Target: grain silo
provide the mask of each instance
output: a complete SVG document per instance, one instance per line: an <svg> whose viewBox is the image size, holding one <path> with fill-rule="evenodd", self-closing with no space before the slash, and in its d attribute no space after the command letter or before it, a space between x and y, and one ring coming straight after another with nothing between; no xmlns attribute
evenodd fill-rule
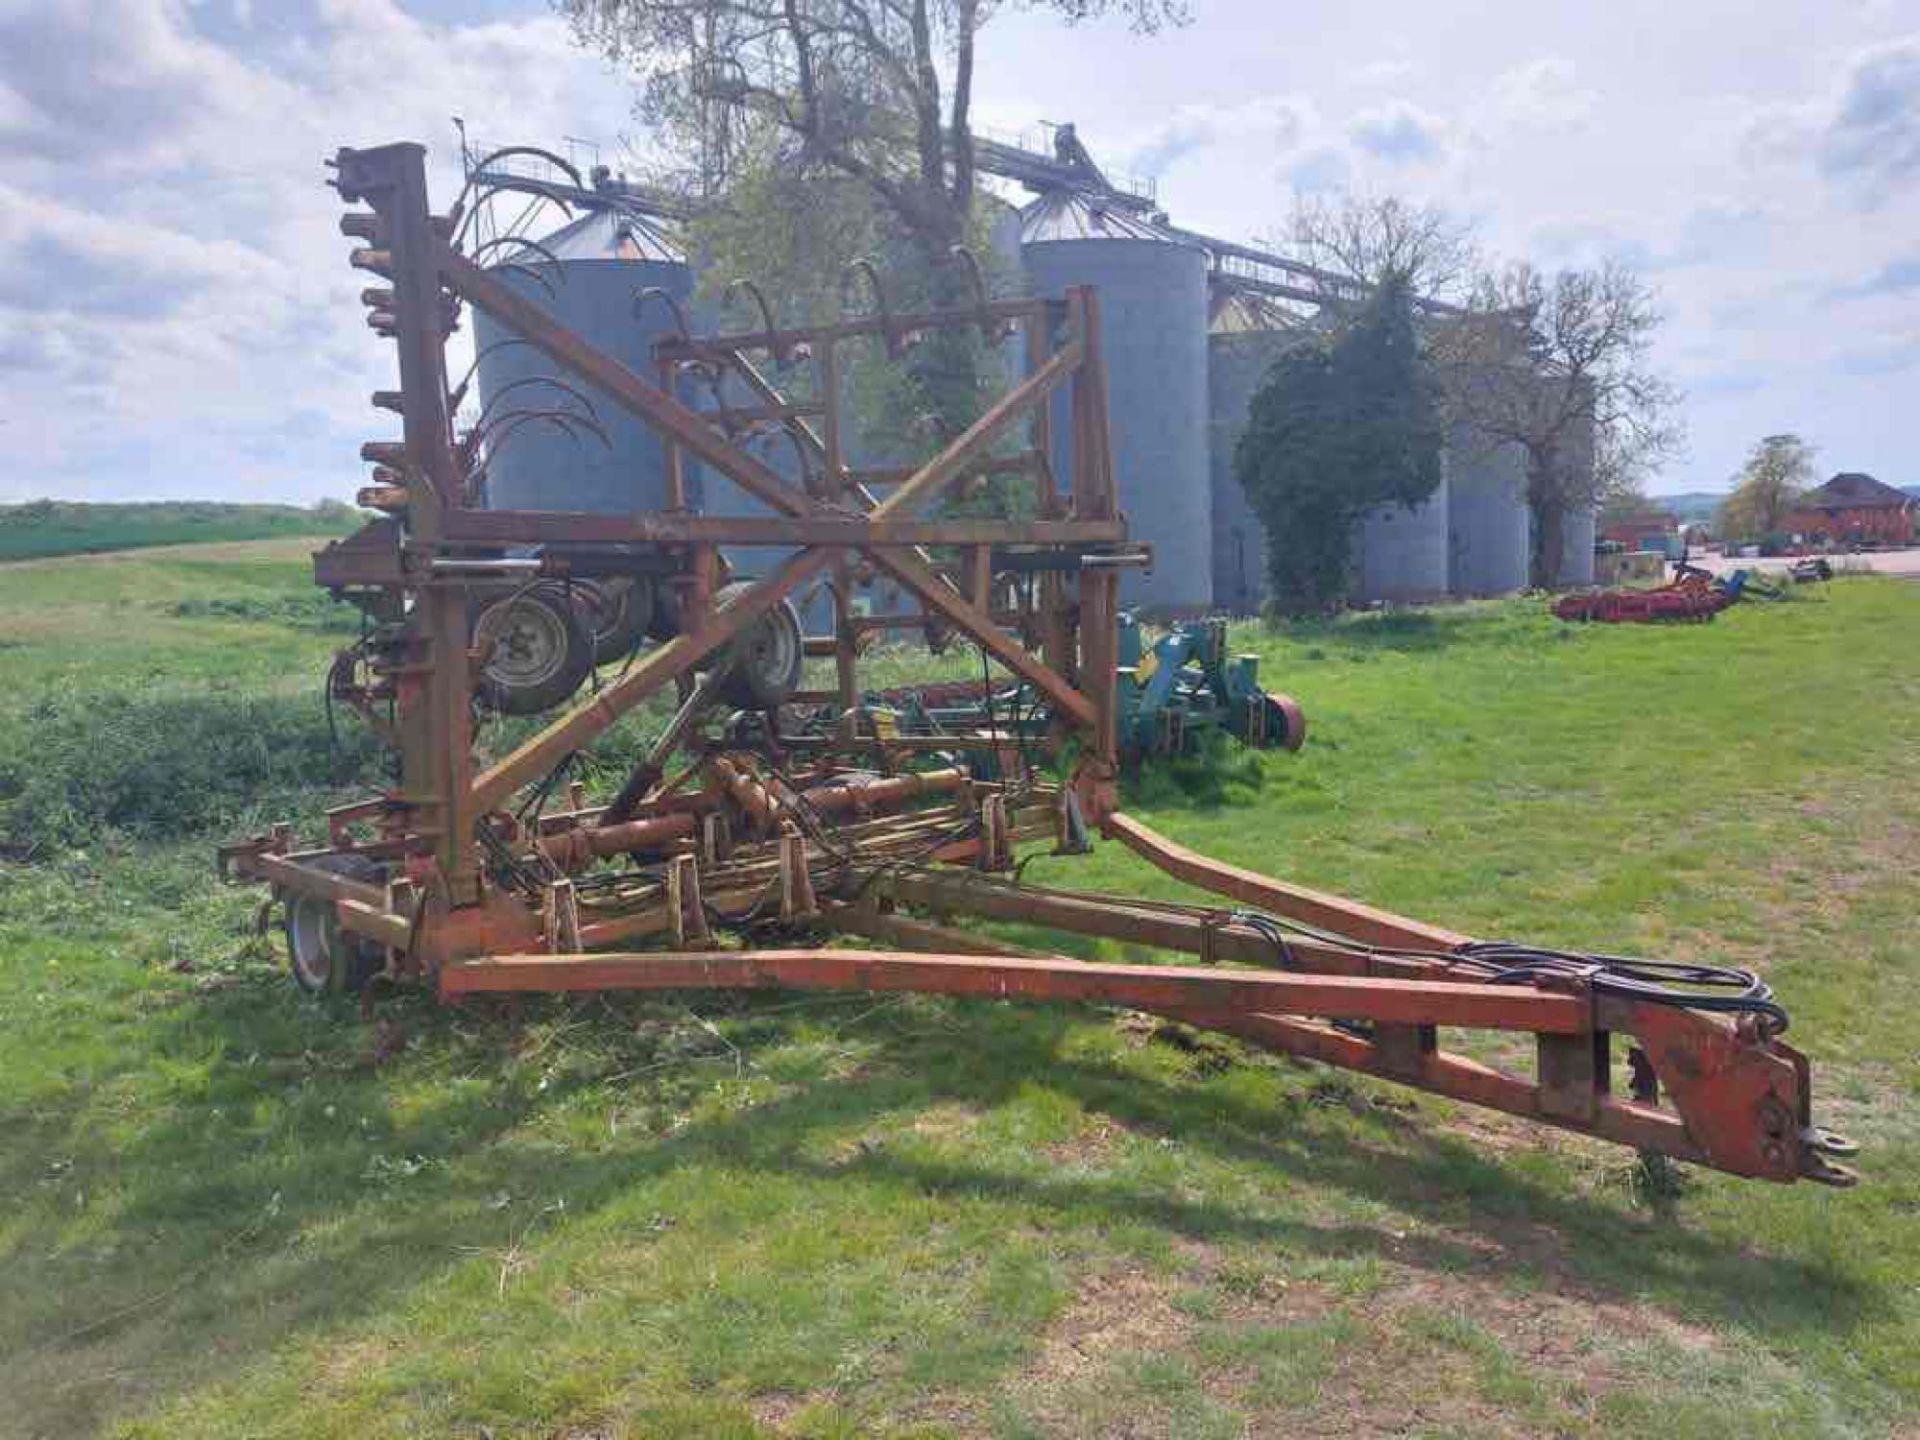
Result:
<svg viewBox="0 0 1920 1440"><path fill-rule="evenodd" d="M1597 537L1597 512L1592 508L1570 509L1562 519L1562 547L1555 582L1560 587L1589 586L1594 582L1595 561L1594 548ZM1598 435L1596 425L1589 423L1572 427L1558 460L1566 469L1569 488L1575 494L1592 494L1594 490Z"/></svg>
<svg viewBox="0 0 1920 1440"><path fill-rule="evenodd" d="M1446 521L1451 593L1461 597L1504 595L1527 587L1530 547L1530 515L1526 502L1525 457L1516 445L1496 443L1468 426L1457 425L1447 435L1448 489Z"/></svg>
<svg viewBox="0 0 1920 1440"><path fill-rule="evenodd" d="M1092 285L1099 291L1115 476L1131 535L1152 545L1155 564L1150 572L1127 571L1122 584L1123 604L1159 612L1201 613L1212 607L1212 535L1208 464L1207 257L1202 249L1177 237L1139 210L1076 190L1056 189L1042 195L1022 212L1022 259L1034 293L1057 299L1074 286ZM1067 433L1064 395L1055 401L1055 434Z"/></svg>
<svg viewBox="0 0 1920 1440"><path fill-rule="evenodd" d="M631 513L662 509L666 505L663 450L655 433L608 396L566 372L529 344L517 343L483 311L474 313L481 412L501 419L487 476L485 503L494 508ZM587 212L538 242L546 254L508 247L500 253L513 261L496 271L502 280L650 382L657 382L652 343L676 325L672 307L655 295L635 308L641 294L655 288L685 307L693 291L694 275L684 256L656 221L610 204ZM556 375L585 391L612 444L535 420L522 420L507 434L513 410L579 409L562 391L534 381Z"/></svg>
<svg viewBox="0 0 1920 1440"><path fill-rule="evenodd" d="M1430 601L1446 597L1449 582L1448 529L1450 480L1443 462L1440 484L1428 499L1414 506L1394 505L1379 507L1362 517L1352 540L1353 596L1356 601Z"/></svg>
<svg viewBox="0 0 1920 1440"><path fill-rule="evenodd" d="M1208 346L1209 372L1210 445L1209 449L1213 601L1216 609L1235 615L1254 614L1261 608L1268 590L1265 533L1234 473L1234 455L1247 420L1249 405L1271 365L1284 348L1286 337L1278 332L1250 331L1211 335Z"/></svg>
<svg viewBox="0 0 1920 1440"><path fill-rule="evenodd" d="M1562 554L1557 582L1561 586L1590 586L1594 582L1597 515L1594 510L1574 510L1564 516Z"/></svg>
<svg viewBox="0 0 1920 1440"><path fill-rule="evenodd" d="M1234 474L1235 451L1247 423L1251 403L1276 359L1301 340L1301 317L1248 292L1216 286L1208 343L1209 463L1212 546L1213 603L1216 610L1233 615L1256 615L1265 603L1268 585L1266 532Z"/></svg>

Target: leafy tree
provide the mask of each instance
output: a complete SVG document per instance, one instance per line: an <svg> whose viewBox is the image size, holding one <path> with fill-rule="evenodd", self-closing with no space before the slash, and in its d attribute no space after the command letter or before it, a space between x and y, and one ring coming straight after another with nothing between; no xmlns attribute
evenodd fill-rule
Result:
<svg viewBox="0 0 1920 1440"><path fill-rule="evenodd" d="M1345 327L1320 340L1306 339L1278 359L1254 399L1234 459L1235 475L1267 534L1271 592L1276 609L1298 612L1327 609L1339 603L1347 588L1353 528L1367 512L1385 504L1415 505L1431 496L1441 480L1441 430L1431 376L1413 327L1410 295L1404 284L1389 281L1374 292Z"/></svg>
<svg viewBox="0 0 1920 1440"><path fill-rule="evenodd" d="M1716 525L1723 540L1756 540L1780 530L1815 477L1814 448L1796 434L1786 433L1764 437L1754 447L1735 480L1735 488L1717 512Z"/></svg>
<svg viewBox="0 0 1920 1440"><path fill-rule="evenodd" d="M721 303L734 276L750 277L774 306L782 323L824 324L872 305L864 278L847 274L851 261L869 260L884 278L888 304L896 311L931 305L940 282L958 274L955 260L930 273L920 253L869 189L841 177L793 174L765 156L736 166L724 203L702 208L689 223L693 248L702 255L701 292L708 302ZM980 412L987 394L1001 384L1003 356L986 345L975 328L936 331L913 349L905 366L895 362L879 338L842 345L838 351L848 422L871 450L904 464L923 459ZM990 290L999 280L990 243L991 200L983 197L976 204L966 243L983 265ZM801 397L810 393L814 367L802 362L776 378L783 388ZM757 328L761 317L751 307L725 318L736 327Z"/></svg>
<svg viewBox="0 0 1920 1440"><path fill-rule="evenodd" d="M1603 498L1597 515L1602 526L1616 522L1625 521L1644 514L1654 507L1654 502L1645 487L1644 480L1638 476L1628 476Z"/></svg>
<svg viewBox="0 0 1920 1440"><path fill-rule="evenodd" d="M641 112L678 157L697 193L715 197L727 190L739 164L772 155L790 172L836 174L862 186L894 216L932 266L964 240L978 182L971 122L978 32L1005 6L1004 0L555 0L583 41L632 66L642 81ZM1025 0L1025 8L1051 10L1072 24L1114 13L1145 34L1186 20L1183 0Z"/></svg>
<svg viewBox="0 0 1920 1440"><path fill-rule="evenodd" d="M878 242L857 253L893 261L890 298L929 297L948 305L967 298L967 281L951 260L953 249L974 237L978 177L971 119L978 34L1007 0L553 0L583 42L632 67L641 84L640 110L674 169L660 178L677 190L723 204L795 194L770 182L833 180L823 196L852 208L856 227L877 231ZM881 413L907 417L908 459L927 453L977 417L984 388L981 346L958 330L942 330L914 349L905 364L905 396L887 398ZM1051 11L1071 23L1117 14L1143 34L1185 21L1184 0L1021 0L1025 8ZM818 202L773 212L748 204L743 214L770 218L773 240ZM825 279L834 285L848 256L835 250ZM724 267L736 258L717 245L716 257Z"/></svg>
<svg viewBox="0 0 1920 1440"><path fill-rule="evenodd" d="M1526 457L1528 499L1535 519L1531 579L1541 587L1557 583L1567 514L1597 508L1614 492L1634 483L1684 447L1684 429L1676 415L1680 393L1651 366L1651 342L1662 318L1649 288L1631 269L1616 263L1548 276L1522 261L1477 282L1468 313L1437 332L1450 411L1493 441L1517 444Z"/></svg>

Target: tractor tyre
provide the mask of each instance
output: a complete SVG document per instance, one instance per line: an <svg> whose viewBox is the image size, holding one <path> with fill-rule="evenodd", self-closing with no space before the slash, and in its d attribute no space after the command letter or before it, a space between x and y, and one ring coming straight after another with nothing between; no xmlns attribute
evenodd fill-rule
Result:
<svg viewBox="0 0 1920 1440"><path fill-rule="evenodd" d="M744 710L771 710L785 702L799 687L804 656L803 634L798 610L789 600L781 600L721 651L717 662L727 667L720 691L722 700ZM722 589L719 599L723 605L731 596L748 587L749 582L737 582Z"/></svg>
<svg viewBox="0 0 1920 1440"><path fill-rule="evenodd" d="M333 904L323 898L291 894L286 897L284 926L292 976L299 989L311 995L358 993L385 964L382 948L370 939L340 929ZM379 865L360 855L333 855L310 861L309 867L355 881L378 883L383 876Z"/></svg>
<svg viewBox="0 0 1920 1440"><path fill-rule="evenodd" d="M504 714L525 715L548 710L566 701L586 679L594 664L594 642L576 607L568 604L557 588L539 585L488 604L479 614L472 629L475 645L485 653L476 678L477 691L488 706Z"/></svg>
<svg viewBox="0 0 1920 1440"><path fill-rule="evenodd" d="M573 607L591 637L594 665L613 664L625 659L647 636L653 621L653 584L646 577L616 576L603 579L575 578L546 582L536 587L538 591L558 596Z"/></svg>

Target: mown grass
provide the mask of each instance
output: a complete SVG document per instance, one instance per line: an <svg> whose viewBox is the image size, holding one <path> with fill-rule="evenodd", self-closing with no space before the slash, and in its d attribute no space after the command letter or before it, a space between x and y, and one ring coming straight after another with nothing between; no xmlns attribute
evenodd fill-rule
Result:
<svg viewBox="0 0 1920 1440"><path fill-rule="evenodd" d="M351 507L331 505L307 509L283 505L206 502L142 502L110 504L41 500L18 505L0 506L0 562L76 554L108 552L148 547L299 536L342 535L359 523Z"/></svg>
<svg viewBox="0 0 1920 1440"><path fill-rule="evenodd" d="M116 782L125 810L80 803L72 826L0 870L0 1429L18 1435L1224 1436L1250 1434L1878 1435L1910 1432L1920 1414L1920 1155L1912 871L1920 812L1920 588L1868 580L1689 628L1562 630L1528 601L1237 635L1309 709L1314 736L1299 756L1231 757L1223 773L1166 768L1131 787L1134 807L1210 852L1485 933L1761 964L1791 1006L1826 1119L1868 1141L1860 1191L1765 1187L1699 1172L1651 1205L1627 1155L1211 1040L1191 1046L1100 1013L905 997L681 997L529 1003L517 1017L399 997L374 1022L291 995L274 945L250 931L256 896L211 882L208 832L326 794L336 779L316 693L329 638L301 611L299 546L277 545L0 572L0 774L53 713L61 741L29 765L41 793L102 793L76 778L90 763L124 781L143 735L163 759L272 724L286 771L185 772L201 803ZM1030 868L1054 883L1177 892L1107 845L1093 857Z"/></svg>

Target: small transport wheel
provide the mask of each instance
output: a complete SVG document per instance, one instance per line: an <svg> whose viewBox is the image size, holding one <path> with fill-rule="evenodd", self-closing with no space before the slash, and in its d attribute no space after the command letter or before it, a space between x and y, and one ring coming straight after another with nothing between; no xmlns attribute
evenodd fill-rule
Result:
<svg viewBox="0 0 1920 1440"><path fill-rule="evenodd" d="M653 585L648 577L616 576L599 579L575 578L546 582L535 587L538 592L553 594L572 606L592 639L594 665L613 664L625 659L646 637L653 620Z"/></svg>
<svg viewBox="0 0 1920 1440"><path fill-rule="evenodd" d="M301 990L310 994L358 993L385 964L381 946L365 938L340 929L332 903L317 896L287 895L285 907L285 926L292 977ZM377 884L381 877L380 867L360 855L323 856L306 864L312 868L354 880Z"/></svg>
<svg viewBox="0 0 1920 1440"><path fill-rule="evenodd" d="M768 710L785 702L799 686L804 653L801 623L796 607L784 599L759 618L721 652L720 663L728 665L720 696L729 703L744 709ZM719 592L723 604L751 582L736 582Z"/></svg>
<svg viewBox="0 0 1920 1440"><path fill-rule="evenodd" d="M577 611L562 598L557 587L538 585L486 605L474 623L474 641L486 654L475 683L482 698L495 710L512 715L535 714L561 704L579 688L593 667L594 644Z"/></svg>

